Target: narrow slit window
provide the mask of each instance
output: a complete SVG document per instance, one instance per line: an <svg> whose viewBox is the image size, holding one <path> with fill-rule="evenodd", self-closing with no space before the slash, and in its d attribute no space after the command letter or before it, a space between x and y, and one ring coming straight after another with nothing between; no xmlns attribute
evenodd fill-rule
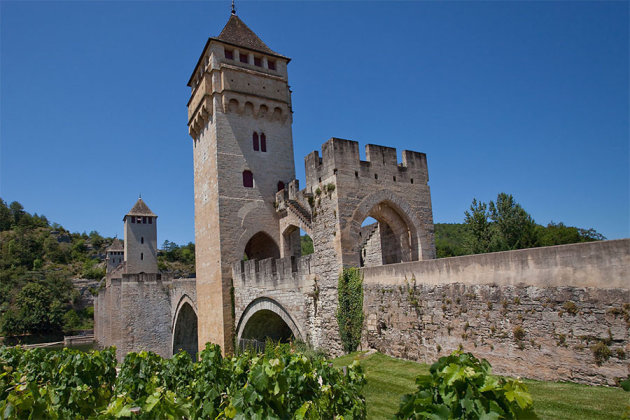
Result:
<svg viewBox="0 0 630 420"><path fill-rule="evenodd" d="M141 237L141 244L144 244L144 239L145 238Z"/></svg>
<svg viewBox="0 0 630 420"><path fill-rule="evenodd" d="M243 180L243 186L247 188L253 188L253 174L250 170L246 170L242 172Z"/></svg>
<svg viewBox="0 0 630 420"><path fill-rule="evenodd" d="M254 132L252 137L253 145L253 149L254 151L258 151L259 149L259 138L258 133Z"/></svg>
<svg viewBox="0 0 630 420"><path fill-rule="evenodd" d="M143 260L143 254L142 252L140 257L142 257L139 259Z"/></svg>
<svg viewBox="0 0 630 420"><path fill-rule="evenodd" d="M266 152L267 151L266 144L266 137L264 133L261 133L260 140L260 147L262 152Z"/></svg>

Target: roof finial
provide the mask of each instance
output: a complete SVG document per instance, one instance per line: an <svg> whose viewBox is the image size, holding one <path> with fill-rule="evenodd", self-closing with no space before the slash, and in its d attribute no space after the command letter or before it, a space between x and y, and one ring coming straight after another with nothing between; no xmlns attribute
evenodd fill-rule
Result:
<svg viewBox="0 0 630 420"><path fill-rule="evenodd" d="M235 0L232 0L231 15L236 15Z"/></svg>
<svg viewBox="0 0 630 420"><path fill-rule="evenodd" d="M141 199L141 193L139 193L139 199Z"/></svg>

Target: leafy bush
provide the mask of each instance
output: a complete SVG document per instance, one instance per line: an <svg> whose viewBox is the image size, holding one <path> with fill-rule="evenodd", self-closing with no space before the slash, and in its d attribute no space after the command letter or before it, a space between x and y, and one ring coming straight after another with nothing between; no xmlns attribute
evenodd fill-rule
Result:
<svg viewBox="0 0 630 420"><path fill-rule="evenodd" d="M430 367L431 379L427 382L417 378L418 389L415 393L404 396L395 417L402 419L533 419L537 418L533 411L533 401L525 385L519 380L499 378L491 375L491 365L485 360L479 360L470 353L457 351L448 356L442 357Z"/></svg>
<svg viewBox="0 0 630 420"><path fill-rule="evenodd" d="M366 414L365 400L360 393L366 379L357 361L345 371L333 367L323 357L308 358L290 345L268 346L265 354L244 353L236 357L222 358L220 346L208 344L201 353L199 362L193 362L187 353L182 352L167 360L151 352L128 353L117 376L114 348L98 352L84 353L67 349L51 352L40 349L0 348L0 417L9 419L30 418L70 419L77 418L192 419L270 418L285 419L330 419L342 416L346 419L364 419Z"/></svg>
<svg viewBox="0 0 630 420"><path fill-rule="evenodd" d="M360 343L361 334L363 323L363 289L361 273L358 268L347 268L340 274L338 282L338 298L337 319L342 343L345 351L350 352L356 351Z"/></svg>

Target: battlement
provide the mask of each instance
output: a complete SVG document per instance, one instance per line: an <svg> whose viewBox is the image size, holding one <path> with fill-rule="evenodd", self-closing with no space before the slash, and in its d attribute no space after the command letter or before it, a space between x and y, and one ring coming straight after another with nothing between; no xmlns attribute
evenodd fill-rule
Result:
<svg viewBox="0 0 630 420"><path fill-rule="evenodd" d="M311 255L306 256L296 257L292 256L278 259L271 258L262 260L256 260L240 261L232 265L232 271L234 285L276 288L280 285L285 285L298 286L309 282L311 274Z"/></svg>
<svg viewBox="0 0 630 420"><path fill-rule="evenodd" d="M322 145L321 158L318 151L314 151L305 157L305 168L308 190L334 175L394 182L408 182L412 184L426 185L428 181L426 154L407 150L402 150L402 163L397 163L397 152L395 148L369 144L365 146L366 156L366 161L360 161L359 142L336 138L332 138Z"/></svg>

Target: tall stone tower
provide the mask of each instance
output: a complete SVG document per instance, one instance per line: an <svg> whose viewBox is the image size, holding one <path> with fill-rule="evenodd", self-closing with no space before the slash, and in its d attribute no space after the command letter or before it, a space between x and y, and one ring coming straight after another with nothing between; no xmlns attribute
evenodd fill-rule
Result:
<svg viewBox="0 0 630 420"><path fill-rule="evenodd" d="M157 262L157 217L144 202L140 197L133 207L123 218L124 224L124 260L126 263L126 273L158 273Z"/></svg>
<svg viewBox="0 0 630 420"><path fill-rule="evenodd" d="M295 178L291 124L292 120L291 100L287 74L287 65L290 59L271 50L233 11L227 23L218 37L209 38L190 78L191 97L188 103L188 124L194 151L196 267L199 320L199 349L208 341L220 344L227 353L233 350L233 311L230 294L231 283L231 264L241 260L245 254L250 259L280 257L280 239L278 218L274 209L275 193Z"/></svg>

